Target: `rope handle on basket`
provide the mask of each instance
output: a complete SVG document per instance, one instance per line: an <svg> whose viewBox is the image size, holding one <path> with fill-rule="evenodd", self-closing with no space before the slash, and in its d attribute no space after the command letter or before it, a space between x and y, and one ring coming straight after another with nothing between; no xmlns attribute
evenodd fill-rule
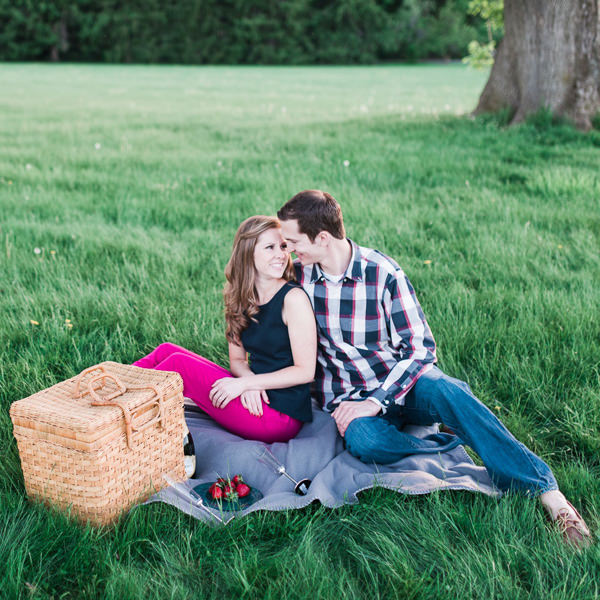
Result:
<svg viewBox="0 0 600 600"><path fill-rule="evenodd" d="M87 368L78 375L75 382L75 388L73 394L73 398L82 398L87 392L98 402L102 402L102 398L96 394L96 389L92 388L92 383L107 377L113 380L117 386L118 390L104 398L107 402L125 393L126 387L115 375L107 373L105 367L100 365ZM80 387L83 380L86 375L97 370L101 370L100 374L90 379L87 384L87 389L84 391L80 391Z"/></svg>
<svg viewBox="0 0 600 600"><path fill-rule="evenodd" d="M127 446L132 450L132 438L133 434L142 432L157 423L159 427L164 427L164 411L163 407L164 399L163 394L154 385L126 387L116 376L107 372L103 366L95 366L84 370L77 378L73 397L81 398L88 393L92 398L91 406L116 406L122 410L126 428ZM121 400L115 400L127 391L139 391L149 389L154 392L154 396L144 404L137 407L134 412ZM115 392L102 397L97 394L97 389L92 386L97 381L110 379L114 381L118 388ZM152 404L156 404L157 412L153 417L138 428L132 424L133 419L141 412L146 410ZM89 379L86 391L80 391L80 385L84 376L90 372L99 369L103 372Z"/></svg>

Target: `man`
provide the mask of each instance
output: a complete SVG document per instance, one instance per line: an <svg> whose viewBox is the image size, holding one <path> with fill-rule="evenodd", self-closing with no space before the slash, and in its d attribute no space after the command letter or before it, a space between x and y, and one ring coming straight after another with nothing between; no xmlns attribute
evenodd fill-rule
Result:
<svg viewBox="0 0 600 600"><path fill-rule="evenodd" d="M330 194L317 190L305 190L292 198L277 212L289 250L295 253L298 280L310 297L318 324L319 348L314 395L332 415L350 453L365 462L392 463L409 454L438 452L450 449L462 441L479 454L496 486L503 491L516 490L539 498L553 520L559 524L566 540L577 545L588 544L590 534L585 522L560 491L551 470L543 461L515 439L491 411L475 397L467 384L446 375L436 365L436 346L431 332L410 282L399 266L390 258L375 250L359 246L346 238L340 206ZM400 431L405 423L428 425L442 423L458 435L439 434L420 439Z"/></svg>

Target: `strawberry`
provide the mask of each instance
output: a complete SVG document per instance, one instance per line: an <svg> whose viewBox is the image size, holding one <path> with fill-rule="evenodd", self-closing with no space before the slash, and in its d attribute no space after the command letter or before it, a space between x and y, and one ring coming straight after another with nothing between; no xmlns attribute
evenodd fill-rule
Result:
<svg viewBox="0 0 600 600"><path fill-rule="evenodd" d="M236 486L236 491L238 496L241 498L248 496L250 494L251 488L247 485L245 483L241 483Z"/></svg>
<svg viewBox="0 0 600 600"><path fill-rule="evenodd" d="M209 493L212 498L216 500L216 499L220 499L222 498L224 494L223 489L217 484L219 483L213 483L209 489Z"/></svg>
<svg viewBox="0 0 600 600"><path fill-rule="evenodd" d="M241 483L243 483L243 479L241 474L237 474L233 477L232 482L235 486L236 486Z"/></svg>
<svg viewBox="0 0 600 600"><path fill-rule="evenodd" d="M225 500L232 502L238 499L238 494L235 488L232 486L226 485L223 491L223 492Z"/></svg>
<svg viewBox="0 0 600 600"><path fill-rule="evenodd" d="M216 482L216 485L220 486L218 487L223 487L228 484L228 480L224 479L226 478L219 477Z"/></svg>

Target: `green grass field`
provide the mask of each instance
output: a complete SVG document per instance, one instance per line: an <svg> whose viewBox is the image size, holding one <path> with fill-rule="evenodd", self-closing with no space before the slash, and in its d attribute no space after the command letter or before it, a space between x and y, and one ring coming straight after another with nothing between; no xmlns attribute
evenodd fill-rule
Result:
<svg viewBox="0 0 600 600"><path fill-rule="evenodd" d="M215 530L163 504L137 508L111 529L84 528L27 501L8 410L11 403L106 359L129 363L167 339L226 365L221 300L224 268L237 224L252 213L272 213L295 192L312 186L330 191L342 204L349 237L394 256L411 278L437 341L442 369L469 382L481 399L501 417L515 435L550 463L562 489L596 531L600 501L600 269L598 255L600 244L600 131L582 134L563 124L552 127L544 114L519 128L503 129L495 118L468 118L487 76L455 65L312 68L145 67L2 64L0 76L0 598L7 598L332 598L511 598L577 599L598 597L599 547L575 553L548 527L538 504L513 495L497 500L466 493L446 492L411 498L380 489L363 494L359 506L330 510L315 505L301 511L255 514Z"/></svg>

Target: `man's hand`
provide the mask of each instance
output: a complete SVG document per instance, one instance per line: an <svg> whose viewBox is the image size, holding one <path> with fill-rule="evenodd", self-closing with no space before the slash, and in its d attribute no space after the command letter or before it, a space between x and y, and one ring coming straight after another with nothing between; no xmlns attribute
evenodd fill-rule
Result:
<svg viewBox="0 0 600 600"><path fill-rule="evenodd" d="M350 422L357 418L364 417L369 417L376 416L381 411L381 407L374 401L368 399L363 401L342 401L335 409L332 414L338 428L339 433L343 437Z"/></svg>

